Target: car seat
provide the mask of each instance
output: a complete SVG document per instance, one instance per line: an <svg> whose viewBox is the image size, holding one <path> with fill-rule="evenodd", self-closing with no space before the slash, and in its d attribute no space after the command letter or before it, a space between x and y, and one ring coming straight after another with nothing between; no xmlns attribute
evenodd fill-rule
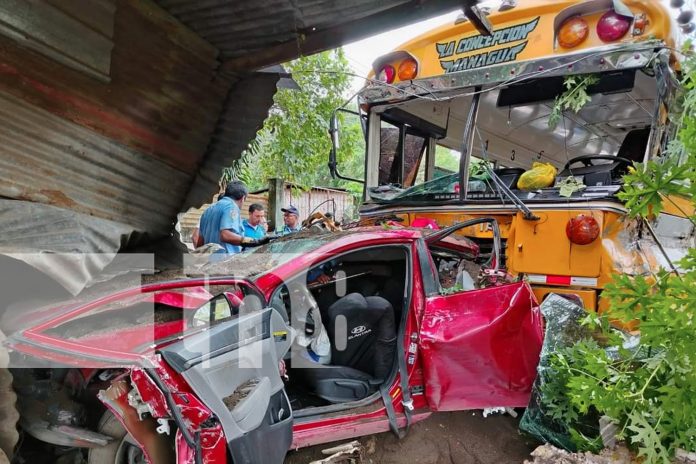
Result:
<svg viewBox="0 0 696 464"><path fill-rule="evenodd" d="M322 365L317 363L303 369L298 369L296 374L304 385L315 395L332 403L339 403L358 400L366 397L375 392L389 374L393 365L396 348L396 327L392 305L386 299L376 296L365 297L359 293L351 293L341 298L328 308L325 324L331 343L331 365Z"/></svg>

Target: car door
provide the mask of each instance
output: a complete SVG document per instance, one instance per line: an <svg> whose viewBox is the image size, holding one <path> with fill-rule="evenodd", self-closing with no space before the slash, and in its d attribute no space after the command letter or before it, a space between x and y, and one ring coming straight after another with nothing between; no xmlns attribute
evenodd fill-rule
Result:
<svg viewBox="0 0 696 464"><path fill-rule="evenodd" d="M266 306L259 295L247 295L242 301L235 294L223 293L212 299L207 307L202 307L203 315L193 315L198 324L210 323L208 329L158 350L163 359L186 380L188 385L196 395L214 414L222 426L232 460L236 464L281 464L292 442L293 415L278 366L292 344L292 331L278 311Z"/></svg>
<svg viewBox="0 0 696 464"><path fill-rule="evenodd" d="M434 289L426 297L420 332L420 345L424 370L426 399L432 409L442 411L499 407L521 407L527 405L535 376L543 336L541 315L530 288L525 282L505 283L502 279L493 286L444 293L438 284L424 287ZM452 249L451 243L444 246L443 240L459 230L484 223L490 224L493 232L493 251L487 265L495 275L500 258L499 231L493 218L483 218L465 222L435 233L426 238L429 256L421 262L430 262L430 269L423 270L424 278L436 279L438 274L431 250L438 247Z"/></svg>

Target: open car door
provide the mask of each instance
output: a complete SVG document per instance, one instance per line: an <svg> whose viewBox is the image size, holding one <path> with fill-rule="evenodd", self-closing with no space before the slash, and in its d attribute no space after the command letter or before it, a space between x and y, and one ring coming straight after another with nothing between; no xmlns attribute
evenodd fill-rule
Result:
<svg viewBox="0 0 696 464"><path fill-rule="evenodd" d="M530 287L524 282L498 284L490 287L455 291L451 293L441 291L426 297L426 305L421 327L420 342L424 368L426 397L432 409L443 411L497 407L522 407L527 405L534 380L543 337L541 315ZM493 253L485 265L496 271L500 260L500 238L497 224L493 218L483 218L461 223L427 237L426 241L431 249L453 249L444 242L455 231L489 222L494 236Z"/></svg>
<svg viewBox="0 0 696 464"><path fill-rule="evenodd" d="M292 344L292 331L279 312L258 301L245 301L239 306L231 294L222 294L210 301L208 314L204 314L197 320L214 321L224 315L220 322L211 322L210 328L159 350L164 360L184 378L194 393L215 415L222 426L232 460L236 464L281 464L292 442L293 415L279 370L279 364ZM224 318L229 312L227 306L240 310L231 312L232 317Z"/></svg>

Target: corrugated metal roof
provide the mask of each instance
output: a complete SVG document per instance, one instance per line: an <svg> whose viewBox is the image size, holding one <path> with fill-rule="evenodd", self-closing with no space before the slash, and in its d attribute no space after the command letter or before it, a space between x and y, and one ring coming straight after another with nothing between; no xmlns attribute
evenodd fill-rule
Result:
<svg viewBox="0 0 696 464"><path fill-rule="evenodd" d="M262 126L272 104L279 75L270 73L256 73L241 80L234 85L227 98L204 158L192 187L182 209L186 210L190 207L197 207L209 200L221 176L223 168L230 166L233 160L237 159Z"/></svg>
<svg viewBox="0 0 696 464"><path fill-rule="evenodd" d="M155 0L164 8L219 50L223 60L228 60L227 69L250 70L285 61L300 56L339 46L348 42L426 18L462 6L463 0L267 0Z"/></svg>

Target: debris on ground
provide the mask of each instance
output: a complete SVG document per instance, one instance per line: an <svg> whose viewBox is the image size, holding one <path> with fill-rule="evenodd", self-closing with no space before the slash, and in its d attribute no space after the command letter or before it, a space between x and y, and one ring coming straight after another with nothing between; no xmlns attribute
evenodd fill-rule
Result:
<svg viewBox="0 0 696 464"><path fill-rule="evenodd" d="M310 462L310 464L335 464L339 463L354 464L359 464L364 462L363 459L364 449L358 440L352 442L322 450L322 454L327 455L328 457Z"/></svg>
<svg viewBox="0 0 696 464"><path fill-rule="evenodd" d="M605 448L600 454L594 454L589 452L579 453L572 453L548 444L546 444L535 449L531 454L534 459L525 461L525 464L628 464L637 463L634 456L624 445L620 445L612 449Z"/></svg>
<svg viewBox="0 0 696 464"><path fill-rule="evenodd" d="M688 452L682 449L677 449L675 453L675 461L674 459L675 464L696 464L696 452Z"/></svg>
<svg viewBox="0 0 696 464"><path fill-rule="evenodd" d="M495 415L483 418L481 410L477 411L436 413L426 420L413 424L407 436L400 441L392 433L386 432L364 437L359 439L364 449L363 464L407 464L411 463L428 464L520 464L529 457L530 452L538 443L530 444L527 436L519 434L517 429L519 420L507 415ZM284 464L305 464L325 457L321 452L331 444L325 444L290 452Z"/></svg>
<svg viewBox="0 0 696 464"><path fill-rule="evenodd" d="M517 416L517 412L512 408L508 407L493 407L489 408L484 408L482 414L484 418L488 417L489 415L500 414L508 414L514 418L518 417Z"/></svg>
<svg viewBox="0 0 696 464"><path fill-rule="evenodd" d="M534 460L526 460L524 464L636 464L641 462L622 442L614 447L608 447L604 449L598 454L594 454L589 452L579 453L573 453L557 448L550 444L546 444L535 449L531 454ZM690 453L678 448L672 464L696 464L696 453Z"/></svg>

